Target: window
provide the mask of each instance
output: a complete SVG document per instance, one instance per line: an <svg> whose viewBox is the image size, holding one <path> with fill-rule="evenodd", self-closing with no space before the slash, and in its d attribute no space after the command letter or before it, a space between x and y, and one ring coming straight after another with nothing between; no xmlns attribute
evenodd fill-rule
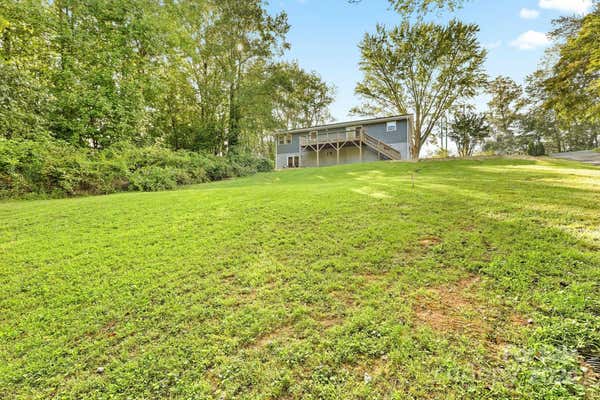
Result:
<svg viewBox="0 0 600 400"><path fill-rule="evenodd" d="M311 131L309 134L309 138L312 140L316 140L317 138L317 131Z"/></svg>
<svg viewBox="0 0 600 400"><path fill-rule="evenodd" d="M387 122L386 127L386 131L389 132L396 131L397 129L396 125L396 121L390 121L392 122Z"/></svg>
<svg viewBox="0 0 600 400"><path fill-rule="evenodd" d="M284 135L280 135L278 139L278 144L282 145L289 144L292 142L292 135L290 134L286 134Z"/></svg>
<svg viewBox="0 0 600 400"><path fill-rule="evenodd" d="M287 161L288 161L287 166L289 168L298 168L299 166L299 156L288 156Z"/></svg>

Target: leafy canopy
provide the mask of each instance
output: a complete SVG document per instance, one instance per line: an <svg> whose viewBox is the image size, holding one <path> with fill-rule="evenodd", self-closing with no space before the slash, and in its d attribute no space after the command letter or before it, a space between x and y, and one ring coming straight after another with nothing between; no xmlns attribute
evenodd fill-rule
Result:
<svg viewBox="0 0 600 400"><path fill-rule="evenodd" d="M412 125L412 156L416 158L425 142L442 116L460 99L473 97L486 81L483 65L486 55L477 38L478 26L473 24L466 24L456 20L452 20L446 25L422 22L412 25L408 21L390 29L378 24L375 34L366 34L359 46L361 53L360 68L364 76L362 81L357 84L355 91L364 101L361 106L353 108L352 113L363 115L401 114L414 114Z"/></svg>
<svg viewBox="0 0 600 400"><path fill-rule="evenodd" d="M490 134L490 128L487 122L485 114L481 114L471 111L456 113L450 125L449 137L456 143L457 149L460 157L464 157L471 156L476 146L484 141Z"/></svg>

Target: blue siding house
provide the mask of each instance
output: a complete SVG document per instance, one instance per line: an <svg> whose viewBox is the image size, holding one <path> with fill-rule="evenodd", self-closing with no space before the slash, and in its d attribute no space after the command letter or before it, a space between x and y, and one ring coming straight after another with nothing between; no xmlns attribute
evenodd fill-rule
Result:
<svg viewBox="0 0 600 400"><path fill-rule="evenodd" d="M403 115L331 124L290 130L276 133L276 157L275 164L277 169L287 168L312 167L380 160L409 160L410 156L411 115Z"/></svg>

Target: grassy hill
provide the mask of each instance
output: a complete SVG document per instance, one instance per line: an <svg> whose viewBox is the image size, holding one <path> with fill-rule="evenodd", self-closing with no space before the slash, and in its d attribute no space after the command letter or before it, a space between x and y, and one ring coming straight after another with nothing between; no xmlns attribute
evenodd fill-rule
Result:
<svg viewBox="0 0 600 400"><path fill-rule="evenodd" d="M600 349L600 169L571 162L493 159L489 160L406 163L378 163L279 172L159 193L131 193L74 199L0 202L0 398L286 398L290 399L391 398L594 398L599 395L597 375L585 361Z"/></svg>

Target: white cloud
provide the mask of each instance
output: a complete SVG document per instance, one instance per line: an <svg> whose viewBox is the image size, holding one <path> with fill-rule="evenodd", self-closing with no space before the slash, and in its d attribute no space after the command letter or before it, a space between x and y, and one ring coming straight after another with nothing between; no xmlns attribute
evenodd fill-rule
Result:
<svg viewBox="0 0 600 400"><path fill-rule="evenodd" d="M539 7L546 9L558 10L559 11L580 14L585 14L592 8L593 4L593 0L539 0Z"/></svg>
<svg viewBox="0 0 600 400"><path fill-rule="evenodd" d="M489 50L497 48L501 46L503 41L499 40L498 41L487 43L484 46L485 48Z"/></svg>
<svg viewBox="0 0 600 400"><path fill-rule="evenodd" d="M538 10L535 10L526 8L522 8L520 11L520 17L524 19L536 19L539 15L540 14Z"/></svg>
<svg viewBox="0 0 600 400"><path fill-rule="evenodd" d="M510 43L511 46L516 47L522 50L530 50L546 46L550 44L550 40L547 35L541 32L534 31L530 30L521 34L518 38Z"/></svg>

